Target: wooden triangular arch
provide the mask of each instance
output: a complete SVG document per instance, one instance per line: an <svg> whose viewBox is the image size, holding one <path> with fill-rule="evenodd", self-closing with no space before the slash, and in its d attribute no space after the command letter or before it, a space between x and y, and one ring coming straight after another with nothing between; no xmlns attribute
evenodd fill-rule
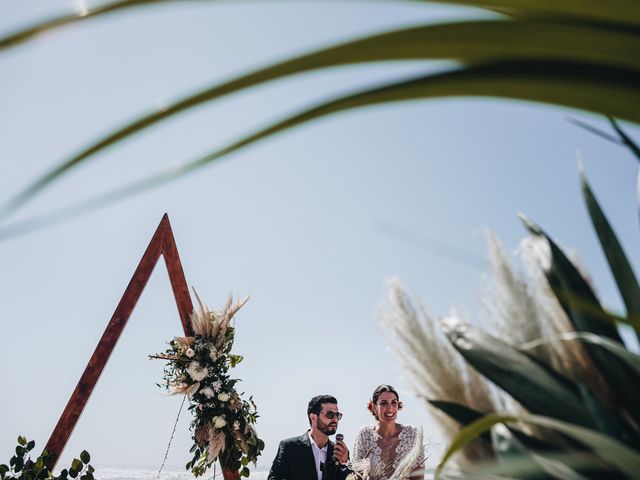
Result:
<svg viewBox="0 0 640 480"><path fill-rule="evenodd" d="M44 449L52 454L48 459L48 465L51 471L57 462L117 342L161 255L164 259L183 328L186 336L193 336L189 319L193 306L168 216L166 213L162 218L123 295L57 424ZM223 470L224 480L239 480L240 476L238 472Z"/></svg>

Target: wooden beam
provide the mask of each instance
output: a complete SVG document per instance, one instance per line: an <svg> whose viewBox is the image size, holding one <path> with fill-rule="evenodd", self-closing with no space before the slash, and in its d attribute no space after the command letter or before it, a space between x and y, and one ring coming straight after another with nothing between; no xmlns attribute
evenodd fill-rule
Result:
<svg viewBox="0 0 640 480"><path fill-rule="evenodd" d="M172 289L185 335L189 336L193 334L189 320L193 307L186 280L167 213L161 220L102 336L45 447L46 451L50 453L47 464L50 470L54 468L88 401L90 396L148 281L161 254L164 258ZM224 480L240 480L239 472L223 470Z"/></svg>

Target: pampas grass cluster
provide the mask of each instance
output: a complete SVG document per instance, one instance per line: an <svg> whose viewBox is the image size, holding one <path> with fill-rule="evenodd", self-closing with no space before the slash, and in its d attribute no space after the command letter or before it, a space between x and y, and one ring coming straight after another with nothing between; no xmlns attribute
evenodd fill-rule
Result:
<svg viewBox="0 0 640 480"><path fill-rule="evenodd" d="M482 319L497 337L517 348L524 349L557 370L588 385L606 401L608 391L603 380L579 341L559 341L572 330L570 322L548 283L544 272L550 267L550 249L546 240L539 237L527 237L521 242L516 254L524 269L519 269L514 260L505 250L495 233L487 229L486 236L489 264L489 270L480 299ZM480 412L523 413L524 409L514 400L468 366L452 346L442 330L442 322L455 323L466 323L466 319L454 309L445 319L431 316L419 301L412 301L399 279L388 279L388 296L379 316L389 344L407 375L415 395L424 400L429 412L438 423L448 443L459 431L460 425L430 404L427 399L449 401L464 404ZM486 443L474 441L458 457L458 467L470 462L493 459L494 453Z"/></svg>

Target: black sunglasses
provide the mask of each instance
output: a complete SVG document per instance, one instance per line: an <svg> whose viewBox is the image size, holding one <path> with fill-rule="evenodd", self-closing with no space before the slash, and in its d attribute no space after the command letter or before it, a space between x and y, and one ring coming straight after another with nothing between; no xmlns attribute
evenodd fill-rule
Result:
<svg viewBox="0 0 640 480"><path fill-rule="evenodd" d="M343 414L339 412L329 411L322 410L320 413L322 413L324 412L327 418L332 419L336 418L336 416L338 420L341 420L343 416Z"/></svg>

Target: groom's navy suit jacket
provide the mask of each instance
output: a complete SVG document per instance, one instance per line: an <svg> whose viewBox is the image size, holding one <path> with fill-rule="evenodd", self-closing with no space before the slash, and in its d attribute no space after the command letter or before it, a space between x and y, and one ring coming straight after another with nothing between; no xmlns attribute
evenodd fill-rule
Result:
<svg viewBox="0 0 640 480"><path fill-rule="evenodd" d="M281 441L275 458L268 476L268 480L319 480L317 475L314 457L308 432L305 432L302 436L291 438ZM323 480L344 480L350 471L344 467L338 467L331 461L333 452L333 442L329 441L327 452L327 460Z"/></svg>

